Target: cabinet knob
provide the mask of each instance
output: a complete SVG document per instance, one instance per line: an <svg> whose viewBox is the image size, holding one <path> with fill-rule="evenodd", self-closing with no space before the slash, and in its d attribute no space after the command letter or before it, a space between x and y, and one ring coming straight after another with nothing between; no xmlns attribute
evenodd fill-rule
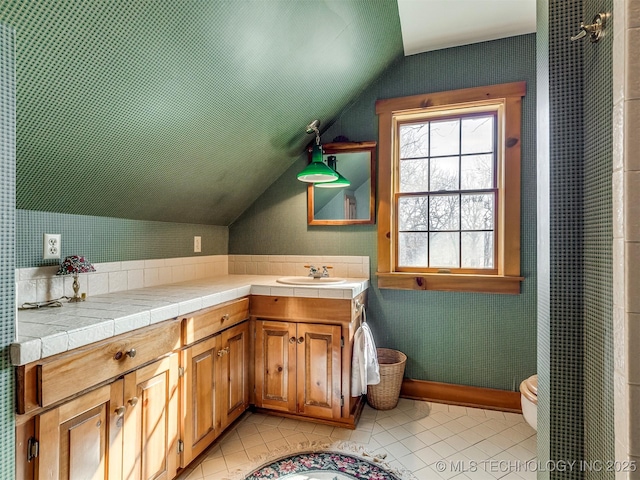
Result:
<svg viewBox="0 0 640 480"><path fill-rule="evenodd" d="M217 354L220 357L224 355L229 353L229 347L225 347L227 348L221 349L219 350Z"/></svg>
<svg viewBox="0 0 640 480"><path fill-rule="evenodd" d="M133 397L127 402L133 407L135 407L137 404L139 400L138 397Z"/></svg>
<svg viewBox="0 0 640 480"><path fill-rule="evenodd" d="M125 355L130 358L132 358L136 356L137 352L135 348L133 348L125 352L119 351L115 353L113 358L117 361L121 360Z"/></svg>
<svg viewBox="0 0 640 480"><path fill-rule="evenodd" d="M227 312L226 314L225 314L221 317L221 321L224 322L229 320L230 316Z"/></svg>
<svg viewBox="0 0 640 480"><path fill-rule="evenodd" d="M297 341L298 344L300 344L304 342L304 337L300 336Z"/></svg>
<svg viewBox="0 0 640 480"><path fill-rule="evenodd" d="M116 408L115 411L116 416L121 417L123 417L126 411L126 407L124 406L120 406Z"/></svg>
<svg viewBox="0 0 640 480"><path fill-rule="evenodd" d="M290 344L294 344L296 342L296 338L294 337L290 337L289 342Z"/></svg>

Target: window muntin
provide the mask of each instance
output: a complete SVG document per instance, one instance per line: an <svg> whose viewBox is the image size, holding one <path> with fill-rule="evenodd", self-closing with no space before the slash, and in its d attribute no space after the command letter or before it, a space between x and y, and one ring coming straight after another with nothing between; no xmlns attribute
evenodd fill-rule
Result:
<svg viewBox="0 0 640 480"><path fill-rule="evenodd" d="M397 216L396 259L397 271L439 271L496 273L497 253L496 217L499 197L497 184L499 112L494 105L483 109L473 108L446 115L434 113L416 117L415 113L408 116L396 115L394 121L398 141L396 163L398 175L394 196L394 208Z"/></svg>

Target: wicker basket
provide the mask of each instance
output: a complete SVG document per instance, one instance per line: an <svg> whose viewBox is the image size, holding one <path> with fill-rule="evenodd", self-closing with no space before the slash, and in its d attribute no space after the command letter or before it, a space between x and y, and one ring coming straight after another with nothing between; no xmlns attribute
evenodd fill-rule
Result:
<svg viewBox="0 0 640 480"><path fill-rule="evenodd" d="M367 389L367 400L371 407L380 410L389 410L395 408L398 402L402 382L407 358L405 354L396 350L381 348L377 348L377 354L379 366L380 378L380 383L376 385L369 385Z"/></svg>

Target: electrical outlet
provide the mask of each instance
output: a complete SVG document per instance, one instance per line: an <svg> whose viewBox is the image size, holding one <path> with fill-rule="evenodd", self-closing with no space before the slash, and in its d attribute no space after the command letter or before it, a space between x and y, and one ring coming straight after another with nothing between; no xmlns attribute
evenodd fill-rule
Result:
<svg viewBox="0 0 640 480"><path fill-rule="evenodd" d="M201 248L201 236L194 236L194 253L199 253L202 251Z"/></svg>
<svg viewBox="0 0 640 480"><path fill-rule="evenodd" d="M44 234L43 249L43 259L57 259L61 258L61 234Z"/></svg>

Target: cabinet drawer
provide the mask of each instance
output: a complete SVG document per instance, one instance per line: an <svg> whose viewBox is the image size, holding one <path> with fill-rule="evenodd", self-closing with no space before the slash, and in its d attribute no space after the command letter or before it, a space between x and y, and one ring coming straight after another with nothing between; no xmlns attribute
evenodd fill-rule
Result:
<svg viewBox="0 0 640 480"><path fill-rule="evenodd" d="M251 299L251 314L265 319L288 320L296 322L305 321L313 323L317 322L338 323L349 323L352 318L354 301L350 299L337 299L294 297L268 296L264 295L253 295Z"/></svg>
<svg viewBox="0 0 640 480"><path fill-rule="evenodd" d="M193 315L183 319L183 340L185 345L196 342L249 318L249 298L241 298L243 299L233 301L207 309L199 311Z"/></svg>
<svg viewBox="0 0 640 480"><path fill-rule="evenodd" d="M64 355L54 358L50 361L37 365L38 394L40 406L44 407L110 379L114 378L179 348L180 344L180 321L175 320L148 327L138 332L130 333L94 344Z"/></svg>

